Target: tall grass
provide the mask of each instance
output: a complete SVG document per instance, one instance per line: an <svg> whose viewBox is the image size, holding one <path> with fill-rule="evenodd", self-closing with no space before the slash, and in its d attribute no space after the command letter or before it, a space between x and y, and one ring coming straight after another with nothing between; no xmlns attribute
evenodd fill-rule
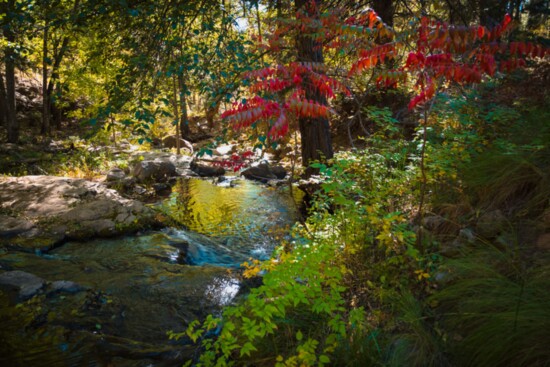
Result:
<svg viewBox="0 0 550 367"><path fill-rule="evenodd" d="M550 256L541 254L533 259L528 255L532 249L517 246L500 249L490 244L480 244L457 259L449 260L447 264L448 284L431 298L440 304L436 309L441 316L441 322L444 328L449 331L446 336L448 348L459 366L550 366Z"/></svg>

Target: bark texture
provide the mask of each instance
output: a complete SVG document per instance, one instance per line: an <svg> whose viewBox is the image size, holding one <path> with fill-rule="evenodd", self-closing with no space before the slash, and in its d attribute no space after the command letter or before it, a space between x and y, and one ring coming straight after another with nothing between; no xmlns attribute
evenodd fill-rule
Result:
<svg viewBox="0 0 550 367"><path fill-rule="evenodd" d="M333 151L328 118L318 118L300 117L298 122L301 137L302 151L302 162L306 170L306 175L308 176L317 172L312 168L308 166L315 160L324 161L333 157ZM305 34L299 34L297 37L297 61L302 62L324 63L322 44ZM327 99L310 83L304 79L305 90L306 98L322 105L327 105ZM322 3L322 0L314 0L315 6L314 11L309 7L310 16L314 18L319 17L319 9ZM305 9L306 5L311 2L304 0L295 0L296 9Z"/></svg>

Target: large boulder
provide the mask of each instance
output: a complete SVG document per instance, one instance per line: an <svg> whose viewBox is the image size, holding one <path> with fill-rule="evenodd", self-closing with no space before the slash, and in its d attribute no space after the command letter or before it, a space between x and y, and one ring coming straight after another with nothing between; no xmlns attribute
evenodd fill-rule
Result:
<svg viewBox="0 0 550 367"><path fill-rule="evenodd" d="M258 180L264 182L269 180L282 179L286 178L286 170L281 166L275 166L273 167L266 163L261 163L259 164L248 168L243 171L241 175L248 179Z"/></svg>
<svg viewBox="0 0 550 367"><path fill-rule="evenodd" d="M167 181L171 177L177 175L176 168L172 162L163 160L155 160L153 161L142 161L137 163L134 167L132 174L139 182L156 181L156 182L163 181Z"/></svg>

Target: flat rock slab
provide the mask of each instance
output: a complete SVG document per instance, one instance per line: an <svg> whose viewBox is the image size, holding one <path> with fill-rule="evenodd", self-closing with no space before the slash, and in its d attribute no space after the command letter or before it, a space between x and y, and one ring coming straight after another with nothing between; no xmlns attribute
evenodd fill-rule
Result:
<svg viewBox="0 0 550 367"><path fill-rule="evenodd" d="M26 232L30 230L34 227L34 223L23 218L16 218L4 215L0 215L0 237L4 236L8 236L17 235Z"/></svg>
<svg viewBox="0 0 550 367"><path fill-rule="evenodd" d="M0 241L0 245L12 245L26 249L47 251L50 247L63 240L81 240L96 237L108 237L132 232L147 227L158 225L154 211L140 202L124 198L114 190L108 188L102 183L70 178L50 176L26 176L0 179Z"/></svg>

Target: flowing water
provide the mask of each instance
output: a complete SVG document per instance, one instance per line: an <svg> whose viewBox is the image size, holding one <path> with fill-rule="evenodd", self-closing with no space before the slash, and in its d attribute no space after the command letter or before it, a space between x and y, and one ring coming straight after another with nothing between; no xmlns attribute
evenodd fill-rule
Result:
<svg viewBox="0 0 550 367"><path fill-rule="evenodd" d="M248 181L230 178L222 183L193 179L182 179L174 187L171 196L158 205L180 225L173 228L121 238L92 240L87 242L70 242L43 255L9 251L0 252L0 265L3 269L22 270L36 275L48 281L66 280L75 282L84 287L84 291L71 293L46 291L14 309L5 296L0 297L0 320L4 321L0 334L0 366L154 366L177 365L190 358L191 350L182 342L168 341L166 331L182 331L188 323L209 313L219 313L222 307L231 303L241 290L238 272L239 264L251 258L264 259L268 257L280 239L288 235L288 229L297 218L296 202L300 199L290 195L286 189L274 189Z"/></svg>

